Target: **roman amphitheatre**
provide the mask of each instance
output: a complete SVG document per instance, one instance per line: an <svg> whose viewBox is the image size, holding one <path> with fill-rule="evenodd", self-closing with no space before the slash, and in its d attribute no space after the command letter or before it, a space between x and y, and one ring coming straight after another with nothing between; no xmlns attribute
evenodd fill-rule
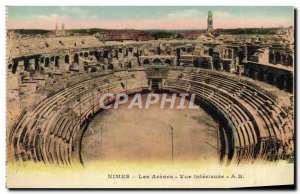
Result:
<svg viewBox="0 0 300 194"><path fill-rule="evenodd" d="M27 162L44 163L62 166L71 166L75 163L87 164L91 161L186 161L209 161L214 160L227 165L266 161L289 160L294 157L294 48L293 29L276 29L270 34L229 34L214 30L211 11L208 15L207 29L199 32L179 32L170 37L157 38L146 32L134 31L115 31L84 35L74 33L70 35L63 25L47 34L37 35L23 34L19 31L9 30L7 36L7 162ZM148 110L127 109L122 106L116 110L102 110L99 105L99 97L108 92L115 94L124 93L131 95L138 93L145 95L149 93L194 93L201 110L172 110L153 107ZM104 104L114 103L115 97L104 98Z"/></svg>

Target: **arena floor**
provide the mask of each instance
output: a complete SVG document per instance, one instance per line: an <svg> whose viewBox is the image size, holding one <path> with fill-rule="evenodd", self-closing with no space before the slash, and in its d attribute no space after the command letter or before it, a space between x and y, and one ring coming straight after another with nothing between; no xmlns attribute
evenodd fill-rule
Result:
<svg viewBox="0 0 300 194"><path fill-rule="evenodd" d="M107 110L96 116L89 126L84 135L82 142L82 149L81 153L84 164L87 165L91 162L102 160L105 161L115 161L120 162L124 161L137 162L172 162L172 146L171 127L173 127L173 161L177 162L183 161L187 162L191 161L195 162L200 161L218 160L218 148L217 133L218 125L203 109L197 110L185 109L181 110L171 109L160 109L159 104L151 105L150 109L145 110L133 109L128 109L128 104L124 104L119 106L118 110L112 109ZM143 100L147 97L143 94Z"/></svg>

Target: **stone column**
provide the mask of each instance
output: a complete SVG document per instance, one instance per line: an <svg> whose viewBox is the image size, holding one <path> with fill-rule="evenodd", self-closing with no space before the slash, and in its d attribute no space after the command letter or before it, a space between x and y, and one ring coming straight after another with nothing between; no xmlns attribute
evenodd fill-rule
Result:
<svg viewBox="0 0 300 194"><path fill-rule="evenodd" d="M29 70L31 71L35 71L36 67L35 69L35 60L36 59L32 58L30 59L29 60Z"/></svg>

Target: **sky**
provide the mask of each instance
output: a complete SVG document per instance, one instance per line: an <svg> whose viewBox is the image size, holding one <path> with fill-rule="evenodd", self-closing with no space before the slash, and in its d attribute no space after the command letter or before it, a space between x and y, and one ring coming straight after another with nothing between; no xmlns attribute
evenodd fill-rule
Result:
<svg viewBox="0 0 300 194"><path fill-rule="evenodd" d="M213 17L213 25L215 29L220 28L238 28L285 27L294 26L294 7L180 7L176 6L156 7L151 6L143 7L133 6L125 7L99 7L95 6L91 7L79 6L75 7L41 6L7 6L7 29L55 29L56 23L60 29L63 22L66 29L100 28L109 29L206 29L207 25L207 17L208 11L212 11Z"/></svg>

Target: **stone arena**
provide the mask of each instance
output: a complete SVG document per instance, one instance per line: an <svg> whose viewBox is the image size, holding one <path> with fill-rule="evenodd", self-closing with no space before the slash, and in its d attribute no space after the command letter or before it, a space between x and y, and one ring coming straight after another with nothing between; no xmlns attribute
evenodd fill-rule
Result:
<svg viewBox="0 0 300 194"><path fill-rule="evenodd" d="M12 30L7 32L7 156L9 162L23 162L28 161L67 166L78 162L82 164L89 160L126 160L130 159L143 160L170 160L170 132L174 129L174 160L196 160L207 157L228 165L234 163L242 164L258 161L267 161L288 160L294 156L294 36L292 27L272 35L251 34L241 35L216 34L213 25L212 13L209 12L207 30L192 37L182 33L170 38L155 39L143 33L134 33L115 36L111 35L67 35L63 25L61 30L56 27L51 35L30 36L17 33ZM111 110L103 110L97 99L107 92L116 95L122 93L133 95L138 92L144 95L151 93L184 93L195 94L197 103L202 109L188 111L149 109L150 114L140 113L136 110ZM108 97L103 100L104 105L114 103L116 97ZM93 153L92 146L96 147Z"/></svg>

